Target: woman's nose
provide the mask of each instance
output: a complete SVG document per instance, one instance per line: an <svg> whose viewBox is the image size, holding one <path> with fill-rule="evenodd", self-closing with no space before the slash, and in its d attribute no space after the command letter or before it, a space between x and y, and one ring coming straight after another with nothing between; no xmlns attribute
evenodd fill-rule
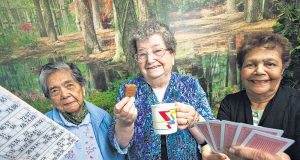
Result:
<svg viewBox="0 0 300 160"><path fill-rule="evenodd" d="M261 74L265 73L264 66L261 64L259 64L258 66L257 64L256 71L255 71L257 74Z"/></svg>
<svg viewBox="0 0 300 160"><path fill-rule="evenodd" d="M61 97L64 98L69 96L70 94L70 90L66 89L68 88L62 87L61 90Z"/></svg>
<svg viewBox="0 0 300 160"><path fill-rule="evenodd" d="M155 57L152 51L150 52L148 52L147 57L147 62L150 63L154 62L156 58Z"/></svg>

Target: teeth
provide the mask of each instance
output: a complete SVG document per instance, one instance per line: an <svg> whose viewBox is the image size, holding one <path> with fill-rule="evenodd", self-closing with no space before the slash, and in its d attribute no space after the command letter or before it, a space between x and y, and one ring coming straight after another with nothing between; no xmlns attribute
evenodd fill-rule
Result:
<svg viewBox="0 0 300 160"><path fill-rule="evenodd" d="M148 67L148 69L153 69L158 67L156 66L152 66L154 67Z"/></svg>
<svg viewBox="0 0 300 160"><path fill-rule="evenodd" d="M254 83L266 83L270 80L250 80Z"/></svg>

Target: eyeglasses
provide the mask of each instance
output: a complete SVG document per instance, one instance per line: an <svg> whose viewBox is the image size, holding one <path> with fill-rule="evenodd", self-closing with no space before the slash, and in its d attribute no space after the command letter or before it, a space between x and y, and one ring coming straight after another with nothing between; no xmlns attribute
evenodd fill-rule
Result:
<svg viewBox="0 0 300 160"><path fill-rule="evenodd" d="M151 49L152 53L152 55L153 55L155 59L159 59L164 56L167 50L168 50L170 49L159 48L157 49ZM136 61L141 62L145 61L148 57L149 53L150 55L149 51L143 51L142 52L138 52L136 55L135 53L135 57L134 57Z"/></svg>

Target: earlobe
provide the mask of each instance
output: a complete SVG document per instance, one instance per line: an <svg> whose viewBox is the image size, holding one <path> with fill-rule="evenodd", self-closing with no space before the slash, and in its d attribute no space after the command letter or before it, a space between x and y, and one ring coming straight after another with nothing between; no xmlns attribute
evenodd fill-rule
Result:
<svg viewBox="0 0 300 160"><path fill-rule="evenodd" d="M83 97L85 97L85 93L86 95L85 90L84 86L82 86L82 87Z"/></svg>

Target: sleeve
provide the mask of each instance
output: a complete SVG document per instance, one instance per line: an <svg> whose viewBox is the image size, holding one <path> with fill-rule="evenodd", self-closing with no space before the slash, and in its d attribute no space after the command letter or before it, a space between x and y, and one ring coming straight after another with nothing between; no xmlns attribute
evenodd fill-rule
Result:
<svg viewBox="0 0 300 160"><path fill-rule="evenodd" d="M298 96L297 100L298 98L297 102L298 101L295 105L297 109L296 111L295 124L295 139L294 137L295 143L294 141L293 147L291 153L292 151L292 155L291 159L300 159L300 153L299 155L300 151L300 100Z"/></svg>
<svg viewBox="0 0 300 160"><path fill-rule="evenodd" d="M115 134L115 129L116 119L117 118L113 117L113 120L110 127L109 128L109 140L112 145L118 152L118 153L123 154L127 154L128 150L129 146L130 148L131 141L129 144L126 148L121 148L116 139ZM121 100L124 94L124 85L126 84L122 84L119 88L118 93L118 95L116 99L118 103Z"/></svg>
<svg viewBox="0 0 300 160"><path fill-rule="evenodd" d="M222 120L230 120L230 116L231 110L230 105L231 107L230 102L230 101L227 95L221 102L219 110L217 115L217 119Z"/></svg>
<svg viewBox="0 0 300 160"><path fill-rule="evenodd" d="M197 100L194 106L197 111L201 116L207 120L211 120L215 119L214 115L213 114L207 99L206 93L205 92L201 86L198 80L196 78L195 82L195 86L194 84L195 90L195 97L191 97Z"/></svg>

